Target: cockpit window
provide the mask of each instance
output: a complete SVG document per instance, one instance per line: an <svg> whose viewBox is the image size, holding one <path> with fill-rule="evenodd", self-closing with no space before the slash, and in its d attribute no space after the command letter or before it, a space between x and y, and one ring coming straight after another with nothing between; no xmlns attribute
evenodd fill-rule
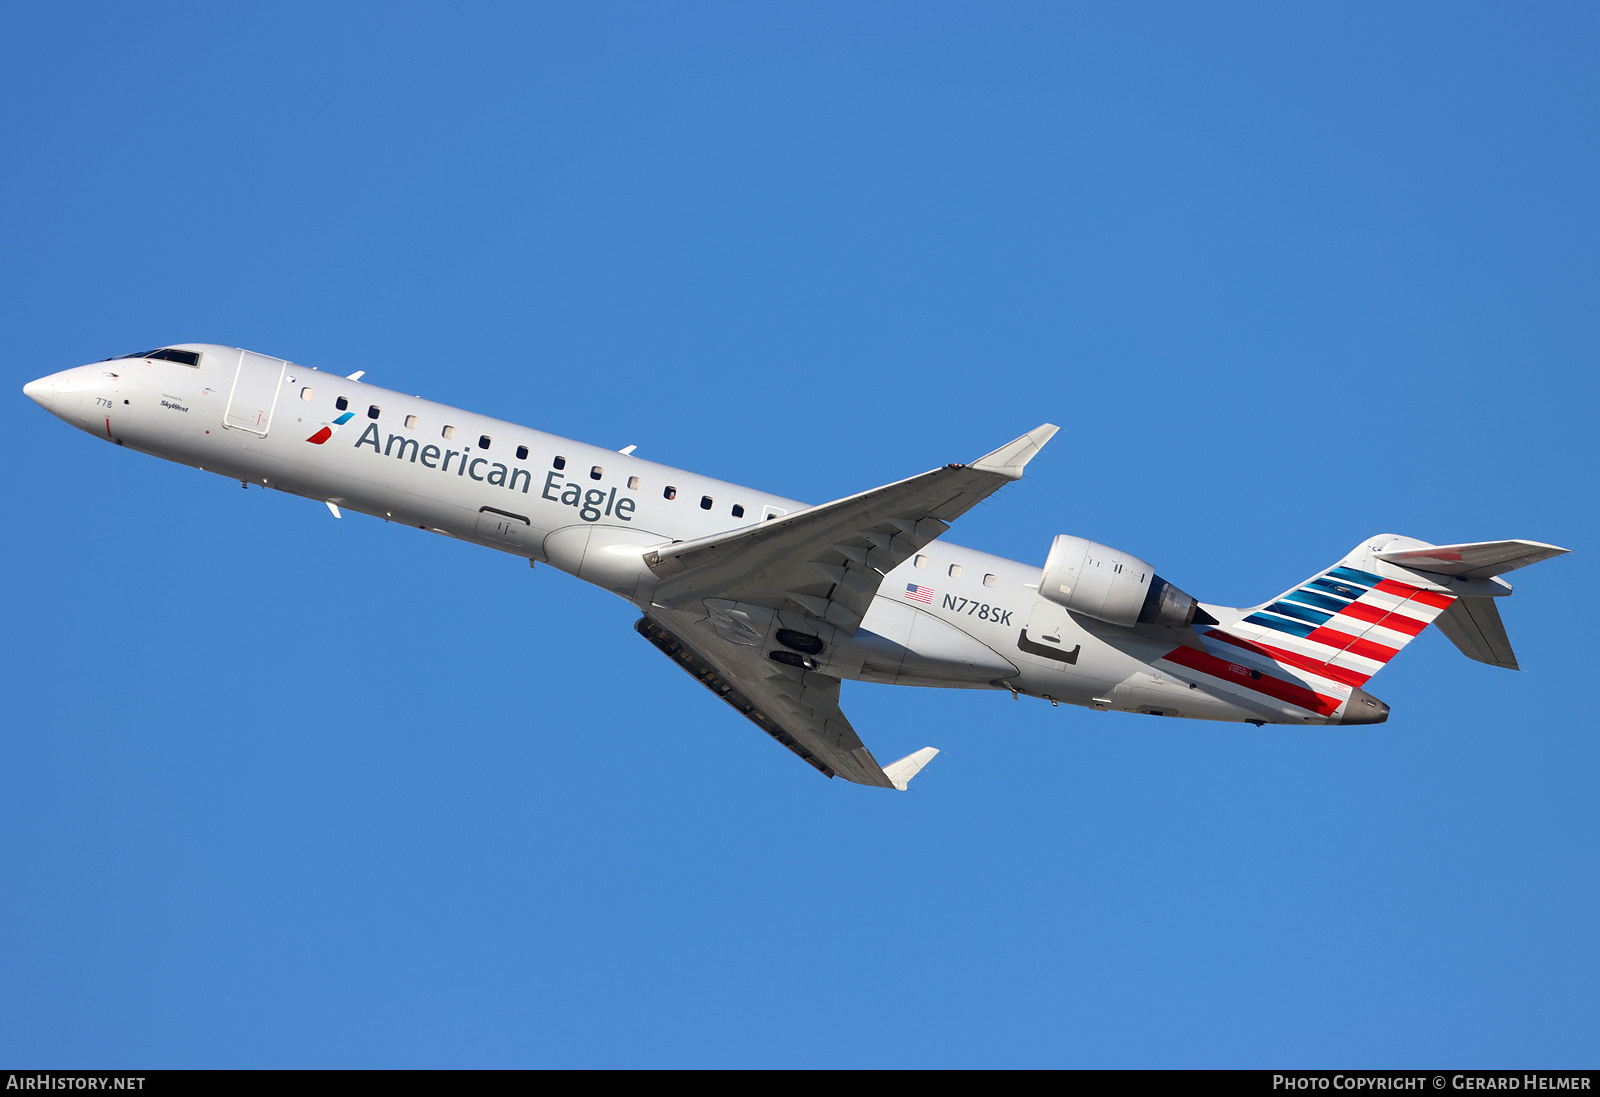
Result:
<svg viewBox="0 0 1600 1097"><path fill-rule="evenodd" d="M107 361L130 359L140 359L170 361L198 368L199 356L197 352L187 351L168 348L159 348L153 350L126 354L107 359Z"/></svg>

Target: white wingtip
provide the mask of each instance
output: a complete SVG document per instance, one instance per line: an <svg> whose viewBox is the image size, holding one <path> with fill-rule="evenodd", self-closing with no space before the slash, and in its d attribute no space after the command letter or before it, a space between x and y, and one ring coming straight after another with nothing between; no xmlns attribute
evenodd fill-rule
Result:
<svg viewBox="0 0 1600 1097"><path fill-rule="evenodd" d="M925 747L887 766L883 770L897 789L902 791L906 790L909 783L933 757L940 752L937 748Z"/></svg>
<svg viewBox="0 0 1600 1097"><path fill-rule="evenodd" d="M1012 479L1020 479L1026 465L1059 430L1056 425L1046 423L973 462L971 467L985 471L994 472Z"/></svg>
<svg viewBox="0 0 1600 1097"><path fill-rule="evenodd" d="M340 510L333 502L325 500L325 504L335 518L342 518Z"/></svg>

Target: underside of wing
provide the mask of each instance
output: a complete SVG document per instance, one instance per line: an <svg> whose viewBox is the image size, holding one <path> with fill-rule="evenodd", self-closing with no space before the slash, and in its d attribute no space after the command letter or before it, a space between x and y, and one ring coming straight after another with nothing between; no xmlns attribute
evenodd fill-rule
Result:
<svg viewBox="0 0 1600 1097"><path fill-rule="evenodd" d="M772 662L709 635L686 638L688 621L673 620L676 630L654 616L644 616L634 628L703 685L821 773L866 785L902 789L935 752L929 747L893 764L885 771L862 742L839 707L840 680L811 671Z"/></svg>

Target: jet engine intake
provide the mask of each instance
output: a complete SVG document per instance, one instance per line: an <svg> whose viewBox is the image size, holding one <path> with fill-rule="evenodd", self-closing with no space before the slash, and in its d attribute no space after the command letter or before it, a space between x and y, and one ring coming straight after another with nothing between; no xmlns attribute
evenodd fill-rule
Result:
<svg viewBox="0 0 1600 1097"><path fill-rule="evenodd" d="M1133 555L1078 537L1060 534L1055 539L1041 574L1040 595L1068 609L1124 628L1143 623L1185 627L1195 622L1198 614L1204 623L1210 620L1193 597L1157 575L1149 564Z"/></svg>

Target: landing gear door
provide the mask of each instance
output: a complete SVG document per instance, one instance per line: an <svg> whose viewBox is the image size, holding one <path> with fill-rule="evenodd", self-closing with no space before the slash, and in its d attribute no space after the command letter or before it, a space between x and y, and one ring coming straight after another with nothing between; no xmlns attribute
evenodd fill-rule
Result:
<svg viewBox="0 0 1600 1097"><path fill-rule="evenodd" d="M240 350L238 363L230 392L223 426L266 437L280 392L288 362Z"/></svg>

